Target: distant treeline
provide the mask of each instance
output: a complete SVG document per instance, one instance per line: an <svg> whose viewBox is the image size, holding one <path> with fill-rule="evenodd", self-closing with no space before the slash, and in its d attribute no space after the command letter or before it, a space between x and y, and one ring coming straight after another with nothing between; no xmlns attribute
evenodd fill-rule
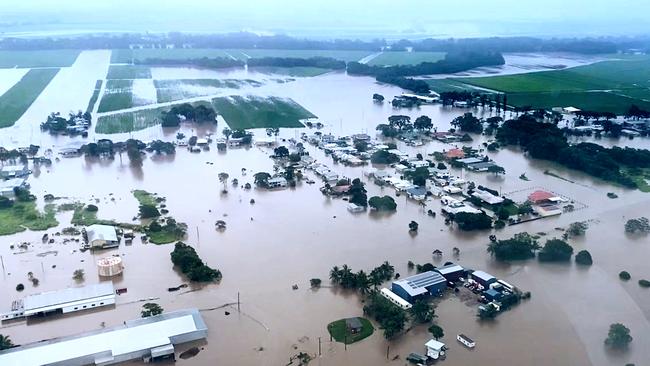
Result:
<svg viewBox="0 0 650 366"><path fill-rule="evenodd" d="M152 65L190 65L208 68L219 68L242 67L244 66L244 62L240 60L229 58L211 58L203 57L205 58L188 59L176 60L178 59L148 58L141 61L135 60L135 64Z"/></svg>
<svg viewBox="0 0 650 366"><path fill-rule="evenodd" d="M248 60L247 64L252 67L261 66L284 67L314 67L338 70L345 69L347 64L343 61L337 60L333 58L325 57L297 58L266 57L265 57L263 58L253 58Z"/></svg>
<svg viewBox="0 0 650 366"><path fill-rule="evenodd" d="M8 37L0 40L0 49L125 49L133 47L164 48L170 45L179 48L187 47L198 48L233 48L282 49L355 50L376 51L385 50L402 51L410 47L416 51L434 51L451 52L467 50L501 52L573 52L587 54L610 53L632 49L646 51L650 50L650 37L623 37L544 39L525 37L508 37L449 39L427 39L415 41L403 40L392 43L382 39L368 41L354 40L320 40L300 39L282 35L265 36L244 32L221 34L185 34L181 33L155 34L93 35L65 38L16 38Z"/></svg>

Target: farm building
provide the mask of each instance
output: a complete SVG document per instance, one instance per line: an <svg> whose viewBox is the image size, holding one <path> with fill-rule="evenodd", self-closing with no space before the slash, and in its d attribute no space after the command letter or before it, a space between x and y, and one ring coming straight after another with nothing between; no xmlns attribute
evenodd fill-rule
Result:
<svg viewBox="0 0 650 366"><path fill-rule="evenodd" d="M491 167L496 166L497 166L495 163L491 162L478 162L480 163L471 164L467 165L467 168L474 171L479 172L487 172Z"/></svg>
<svg viewBox="0 0 650 366"><path fill-rule="evenodd" d="M436 271L442 275L447 281L453 282L457 281L464 276L466 272L464 268L459 265L455 264L451 264L436 268Z"/></svg>
<svg viewBox="0 0 650 366"><path fill-rule="evenodd" d="M115 228L113 226L105 225L100 225L96 224L90 226L86 228L87 241L91 248L110 248L119 246L119 242Z"/></svg>
<svg viewBox="0 0 650 366"><path fill-rule="evenodd" d="M540 190L537 190L532 193L528 196L528 200L535 204L539 204L547 202L551 202L555 197L556 199L556 195L552 193Z"/></svg>
<svg viewBox="0 0 650 366"><path fill-rule="evenodd" d="M431 358L435 360L439 359L439 358L445 354L445 351L446 347L444 343L434 340L436 339L430 339L425 345L426 351L426 355Z"/></svg>
<svg viewBox="0 0 650 366"><path fill-rule="evenodd" d="M28 189L30 186L24 178L11 178L4 181L0 181L0 195L7 197L14 196L16 188Z"/></svg>
<svg viewBox="0 0 650 366"><path fill-rule="evenodd" d="M207 328L198 310L193 309L167 313L149 317L127 321L122 325L98 330L67 337L57 338L0 351L0 365L63 365L70 366L93 365L110 365L138 359L147 362L153 362L165 359L175 359L175 345L207 338Z"/></svg>
<svg viewBox="0 0 650 366"><path fill-rule="evenodd" d="M461 159L465 157L465 153L462 149L454 148L455 149L451 149L445 153L446 158L449 159Z"/></svg>
<svg viewBox="0 0 650 366"><path fill-rule="evenodd" d="M500 197L494 195L489 192L478 189L472 193L472 196L477 198L486 203L490 205L499 204L504 202L504 198Z"/></svg>
<svg viewBox="0 0 650 366"><path fill-rule="evenodd" d="M272 178L267 181L268 187L270 189L287 187L287 180L283 177L276 177Z"/></svg>
<svg viewBox="0 0 650 366"><path fill-rule="evenodd" d="M355 318L349 318L345 319L346 327L348 331L352 334L356 334L360 332L362 330L363 326L359 318L357 317L353 317Z"/></svg>
<svg viewBox="0 0 650 366"><path fill-rule="evenodd" d="M10 312L4 313L0 316L2 320L56 313L66 313L78 311L115 304L115 292L111 282L75 288L68 288L63 290L46 292L38 294L30 295L21 300L15 301Z"/></svg>
<svg viewBox="0 0 650 366"><path fill-rule="evenodd" d="M419 298L439 294L446 289L446 279L440 274L433 271L427 271L392 283L392 291L405 300L411 302Z"/></svg>
<svg viewBox="0 0 650 366"><path fill-rule="evenodd" d="M456 160L456 162L461 164L465 166L468 166L472 164L475 164L484 162L484 160L480 158L474 157L469 157L467 158L461 158Z"/></svg>
<svg viewBox="0 0 650 366"><path fill-rule="evenodd" d="M392 303L404 310L409 310L412 306L409 302L405 300L401 297L396 294L389 289L385 288L383 288L380 292L381 295Z"/></svg>
<svg viewBox="0 0 650 366"><path fill-rule="evenodd" d="M483 271L478 270L471 273L471 278L485 288L488 288L490 284L491 284L497 281L497 279L493 276Z"/></svg>
<svg viewBox="0 0 650 366"><path fill-rule="evenodd" d="M29 170L27 166L5 166L0 169L0 178L5 179L18 178L27 176L31 174L31 170Z"/></svg>
<svg viewBox="0 0 650 366"><path fill-rule="evenodd" d="M558 206L553 204L547 203L546 204L542 204L538 206L535 206L534 209L540 216L545 217L559 215L562 213L562 209Z"/></svg>

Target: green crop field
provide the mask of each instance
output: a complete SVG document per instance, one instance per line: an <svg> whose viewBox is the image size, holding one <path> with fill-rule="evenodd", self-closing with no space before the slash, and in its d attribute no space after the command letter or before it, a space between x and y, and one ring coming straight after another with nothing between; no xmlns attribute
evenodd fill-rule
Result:
<svg viewBox="0 0 650 366"><path fill-rule="evenodd" d="M96 83L95 88L92 95L87 107L86 112L92 112L97 101L98 100L101 89L102 83L103 85L103 80L97 80Z"/></svg>
<svg viewBox="0 0 650 366"><path fill-rule="evenodd" d="M241 96L231 96L229 97L220 97L212 100L213 105L218 114L223 117L231 129L235 130L242 129L265 128L283 127L284 128L297 128L304 127L300 120L315 117L313 114L292 100L273 97L266 98L254 96L243 97Z"/></svg>
<svg viewBox="0 0 650 366"><path fill-rule="evenodd" d="M105 134L124 133L141 130L150 127L158 125L161 123L160 118L162 111L170 109L167 107L161 107L159 108L149 109L140 111L119 113L106 116L102 116L98 119L95 130L96 133Z"/></svg>
<svg viewBox="0 0 650 366"><path fill-rule="evenodd" d="M585 110L604 112L612 112L620 115L626 112L630 106L634 104L646 110L650 110L650 103L645 101L627 97L608 92L551 92L549 93L512 93L507 94L507 101L509 105L522 107L529 106L535 109L541 108L546 109L562 106L573 106Z"/></svg>
<svg viewBox="0 0 650 366"><path fill-rule="evenodd" d="M250 67L249 70L266 74L277 75L282 75L294 77L311 77L320 75L333 71L329 69L314 67L270 67L265 66L261 67Z"/></svg>
<svg viewBox="0 0 650 366"><path fill-rule="evenodd" d="M372 53L368 51L344 50L293 50L271 49L179 49L138 49L134 50L126 49L112 50L111 63L132 63L135 61L142 61L148 58L158 58L172 60L176 60L193 59L206 57L211 58L233 58L245 61L249 58L276 57L293 57L297 58L324 57L330 57L345 61L357 61Z"/></svg>
<svg viewBox="0 0 650 366"><path fill-rule="evenodd" d="M146 66L136 65L111 65L108 70L107 79L126 79L130 80L135 79L148 79L152 78L150 69Z"/></svg>
<svg viewBox="0 0 650 366"><path fill-rule="evenodd" d="M52 67L66 67L70 66L74 63L80 52L79 50L49 50L27 51L16 51L0 50L0 68L29 68Z"/></svg>
<svg viewBox="0 0 650 366"><path fill-rule="evenodd" d="M52 67L47 69L33 69L28 72L13 86L2 95L0 97L0 128L12 126L27 110L59 71L60 70Z"/></svg>
<svg viewBox="0 0 650 366"><path fill-rule="evenodd" d="M158 103L170 102L194 97L214 95L218 93L220 89L238 89L244 86L249 85L253 87L258 87L264 84L261 82L249 79L183 79L173 80L154 80L154 84L156 89Z"/></svg>
<svg viewBox="0 0 650 366"><path fill-rule="evenodd" d="M424 62L435 62L444 58L446 53L444 52L417 52L396 51L392 52L384 52L379 55L368 62L368 64L374 66L376 65L381 66L404 65L415 65Z"/></svg>
<svg viewBox="0 0 650 366"><path fill-rule="evenodd" d="M133 99L132 88L133 80L107 80L106 87L98 108L99 113L109 112L133 107Z"/></svg>

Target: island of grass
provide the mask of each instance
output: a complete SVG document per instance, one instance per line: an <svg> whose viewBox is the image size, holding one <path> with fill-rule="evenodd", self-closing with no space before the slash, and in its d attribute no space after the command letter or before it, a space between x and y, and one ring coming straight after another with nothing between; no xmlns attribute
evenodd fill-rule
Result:
<svg viewBox="0 0 650 366"><path fill-rule="evenodd" d="M12 126L27 110L59 71L57 68L50 68L48 69L35 69L31 70L24 75L21 80L0 96L0 128Z"/></svg>
<svg viewBox="0 0 650 366"><path fill-rule="evenodd" d="M231 96L212 99L212 103L219 116L220 114L232 130L239 130L259 128L300 128L305 126L300 121L304 119L315 118L316 116L291 99L285 99L276 97L242 96Z"/></svg>
<svg viewBox="0 0 650 366"><path fill-rule="evenodd" d="M69 67L75 62L81 50L67 49L59 50L0 50L0 68L30 68L53 67Z"/></svg>
<svg viewBox="0 0 650 366"><path fill-rule="evenodd" d="M162 114L169 111L174 107L185 103L178 103L167 106L127 112L121 112L100 116L97 121L95 128L95 132L99 134L107 134L126 133L141 130L162 124ZM195 107L202 104L206 106L211 106L207 101L200 101L190 104Z"/></svg>
<svg viewBox="0 0 650 366"><path fill-rule="evenodd" d="M341 343L352 344L368 337L373 334L374 328L369 320L361 317L355 318L347 318L338 320L331 323L327 326L328 331L334 340Z"/></svg>
<svg viewBox="0 0 650 366"><path fill-rule="evenodd" d="M56 212L55 205L51 204L45 205L43 213L37 209L36 202L32 200L28 201L18 201L9 203L10 200L7 200L0 209L0 235L9 235L24 231L28 229L35 231L47 230L58 225L58 222L55 216Z"/></svg>
<svg viewBox="0 0 650 366"><path fill-rule="evenodd" d="M444 59L446 52L418 52L396 51L391 52L384 52L371 59L368 63L368 65L375 66L375 65L384 66L407 65L416 65L425 62L435 62Z"/></svg>

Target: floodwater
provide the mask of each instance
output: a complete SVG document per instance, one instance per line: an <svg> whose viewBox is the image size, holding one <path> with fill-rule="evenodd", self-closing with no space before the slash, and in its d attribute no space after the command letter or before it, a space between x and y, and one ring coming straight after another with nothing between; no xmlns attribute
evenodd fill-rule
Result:
<svg viewBox="0 0 650 366"><path fill-rule="evenodd" d="M94 263L95 259L119 253L125 262L125 274L113 280L116 287L128 287L116 307L35 321L1 324L0 333L9 335L17 343L25 343L109 326L138 316L143 299L154 298L166 311L194 307L201 309L210 333L199 354L178 364L197 365L286 365L290 356L302 351L317 356L319 336L322 342L322 356L312 361L312 365L404 365L409 352L424 352L424 344L429 338L425 326L416 326L395 340L387 342L379 329L374 335L347 348L329 341L326 324L339 318L362 315L363 303L358 295L333 288L309 289L309 278L322 278L325 285L331 266L347 264L355 270L369 270L387 260L403 275L408 274L407 261L442 263L449 261L486 271L532 293L532 298L498 317L494 322L480 322L475 318L476 305L466 305L452 294L441 300L436 312L446 335L442 340L451 348L443 365L621 365L631 362L641 365L650 358L650 293L636 284L637 279L650 277L646 259L650 253L647 240L625 236L623 226L627 219L647 215L650 195L618 188L547 162L529 160L514 148L488 154L508 172L498 178L491 174L456 171L457 175L515 196L541 187L574 200L578 210L555 217L509 227L495 233L501 239L522 231L547 233L548 238L563 235L555 229L576 221L590 221L586 237L571 241L576 251L587 248L595 259L591 268L578 268L575 264L553 265L530 261L505 264L495 262L485 251L490 232L464 233L444 225L444 219L427 217L428 208L439 213L439 200L431 200L425 209L388 188L381 188L364 179L369 195L394 195L398 204L397 213L386 215L367 213L353 215L346 211L346 201L324 197L318 190L320 184L299 183L296 188L270 192L230 187L228 194L220 194L219 172L227 172L242 185L252 181L255 171L272 171L271 149L232 149L220 154L213 145L211 151L192 154L180 148L174 157L148 156L141 168L131 167L125 154L110 161L80 158L62 159L47 168L41 166L29 180L33 192L39 199L46 193L100 206L98 217L131 222L137 213L137 203L130 191L140 188L164 196L172 217L188 224L188 241L209 265L222 270L222 282L169 293L166 289L184 282L183 276L172 268L169 254L174 246L143 244L136 238L133 245L96 253L76 251L78 244L63 244L60 236L54 244L41 244L42 232L26 232L4 237L0 250L5 269L0 286L0 309L8 309L12 300L29 294L76 285L71 273L80 267L86 271L85 284L100 282ZM370 100L373 93L381 93L389 100L402 91L395 87L376 84L373 79L334 73L312 78L300 78L284 84L268 83L250 93L290 97L321 118L326 127L321 131L342 134L366 132L374 136L374 127L392 114L429 115L439 130L447 130L450 120L467 111L431 105L411 110L393 110L388 103L377 105ZM608 352L603 343L610 323L621 322L630 328L634 341L626 353ZM2 140L23 141L30 138L46 147L66 145L67 138L55 139L24 127L10 138L11 129L1 131ZM308 145L309 153L341 174L354 179L370 167L351 168L333 163L322 151ZM157 127L111 138L174 139L177 131ZM221 134L224 124L198 128L186 125L179 130L187 135ZM398 143L399 148L410 153L429 153L452 147L436 141L415 149ZM457 333L465 333L478 343L475 350L468 350L454 340ZM14 254L7 243L25 241L35 243L26 254ZM282 129L279 139L295 137L310 130ZM69 225L70 212L59 215L60 227L47 231L53 233ZM420 223L419 233L412 237L407 230L411 219ZM616 274L627 269L634 278L628 283L621 282ZM36 289L26 280L29 270L41 281ZM216 219L228 222L224 233L213 230ZM433 260L430 253L435 249L443 250L443 258ZM574 183L543 174L548 169ZM451 256L453 246L461 249L459 260ZM48 114L51 105L42 103L40 114ZM22 294L15 291L17 282L27 285ZM605 143L627 144L627 140L601 140ZM478 147L484 138L477 135L472 145ZM633 143L647 147L647 140L635 139ZM615 192L619 199L607 199L606 192ZM49 251L59 251L56 255L38 256ZM240 295L241 313L234 305ZM525 172L530 182L517 178ZM307 176L318 181L310 171Z"/></svg>

